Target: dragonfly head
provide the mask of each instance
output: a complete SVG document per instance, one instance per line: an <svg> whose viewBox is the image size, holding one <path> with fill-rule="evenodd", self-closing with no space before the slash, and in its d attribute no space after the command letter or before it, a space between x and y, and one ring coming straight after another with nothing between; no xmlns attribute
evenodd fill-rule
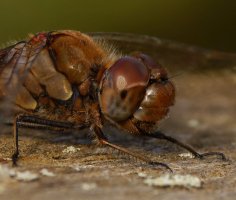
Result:
<svg viewBox="0 0 236 200"><path fill-rule="evenodd" d="M156 122L158 121L167 115L170 106L174 104L175 93L175 89L172 83L168 78L168 72L161 65L157 63L149 56L138 52L133 54L130 56L123 57L119 59L109 68L104 73L100 86L99 101L102 112L107 116L116 121L123 121L129 118L134 118L139 121Z"/></svg>

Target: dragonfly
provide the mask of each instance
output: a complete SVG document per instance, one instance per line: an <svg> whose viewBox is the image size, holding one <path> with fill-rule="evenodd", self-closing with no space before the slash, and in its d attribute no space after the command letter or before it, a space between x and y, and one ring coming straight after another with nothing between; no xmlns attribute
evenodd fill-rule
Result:
<svg viewBox="0 0 236 200"><path fill-rule="evenodd" d="M80 130L89 128L97 139L98 143L118 150L153 165L159 165L173 171L166 163L156 162L109 141L103 129L105 123L109 123L117 128L140 138L153 138L165 140L178 145L187 150L196 157L202 159L209 156L217 156L226 161L225 155L220 152L199 153L190 146L164 133L156 128L160 120L166 117L170 109L175 103L176 89L165 67L176 65L176 70L181 69L178 64L180 59L184 59L189 69L194 68L197 63L192 61L198 57L205 62L214 60L214 58L221 59L222 55L216 54L206 61L206 56L209 52L174 44L167 41L162 41L154 37L146 36L137 36L130 34L108 33L92 33L84 34L78 31L68 30L43 32L32 35L26 40L0 50L0 94L1 122L8 123L5 119L12 118L15 149L12 157L13 165L17 165L19 154L19 129L23 127L28 128L55 130L73 129Z"/></svg>

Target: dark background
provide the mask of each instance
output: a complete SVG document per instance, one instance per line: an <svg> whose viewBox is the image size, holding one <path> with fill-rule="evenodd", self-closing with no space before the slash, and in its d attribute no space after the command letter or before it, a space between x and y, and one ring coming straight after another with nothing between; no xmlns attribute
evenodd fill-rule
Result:
<svg viewBox="0 0 236 200"><path fill-rule="evenodd" d="M69 29L75 29L84 32L95 32L99 31L114 32L127 32L152 35L165 39L169 39L212 49L236 52L236 1L196 0L138 0L134 1L128 0L88 0L84 1L78 0L36 0L38 1L26 0L17 1L9 0L0 0L0 22L1 26L0 39L0 44L4 45L7 41L23 39L29 33L33 33L46 30Z"/></svg>

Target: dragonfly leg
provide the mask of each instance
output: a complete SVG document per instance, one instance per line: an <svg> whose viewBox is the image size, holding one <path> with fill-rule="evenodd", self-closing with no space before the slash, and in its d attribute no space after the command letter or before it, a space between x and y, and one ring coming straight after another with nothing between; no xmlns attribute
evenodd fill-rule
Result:
<svg viewBox="0 0 236 200"><path fill-rule="evenodd" d="M145 157L131 151L123 147L119 146L115 144L110 143L106 137L103 133L100 128L98 128L98 127L94 129L96 135L100 143L104 145L108 146L119 151L129 155L140 160L145 162L151 165L159 166L163 167L171 172L173 172L171 168L166 164L165 163L152 161Z"/></svg>
<svg viewBox="0 0 236 200"><path fill-rule="evenodd" d="M154 138L166 140L179 146L185 149L194 155L196 158L203 159L206 157L211 156L217 156L221 159L225 161L226 160L227 160L225 155L223 153L219 152L211 152L203 153L199 153L190 146L186 144L185 144L178 140L172 137L168 136L163 133L158 131L158 132L153 133L144 135L146 136Z"/></svg>
<svg viewBox="0 0 236 200"><path fill-rule="evenodd" d="M14 132L13 130L14 138L14 147L15 149L13 154L12 157L13 166L17 166L17 162L19 154L19 144L18 142L19 128L32 128L39 129L37 128L43 129L61 131L59 130L70 129L82 129L86 127L84 126L79 126L69 122L63 122L45 119L39 117L34 115L24 114L20 114L16 116L14 122Z"/></svg>
<svg viewBox="0 0 236 200"><path fill-rule="evenodd" d="M14 128L13 132L14 136L14 152L12 156L12 162L13 166L17 166L17 162L19 154L19 150L18 135L18 128L19 130L18 124L19 120L19 116L16 116L15 120L14 121L14 125L13 130Z"/></svg>

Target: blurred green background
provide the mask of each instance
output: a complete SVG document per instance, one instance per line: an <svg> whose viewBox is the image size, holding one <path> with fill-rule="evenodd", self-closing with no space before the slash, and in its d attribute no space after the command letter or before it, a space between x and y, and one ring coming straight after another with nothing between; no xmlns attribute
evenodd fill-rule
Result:
<svg viewBox="0 0 236 200"><path fill-rule="evenodd" d="M152 35L158 37L182 42L212 49L217 49L227 51L236 52L236 1L198 0L132 0L88 0L84 1L80 0L37 0L39 1L27 0L16 1L10 0L0 0L0 44L3 44L10 40L18 40L24 38L29 33L33 33L46 30L69 29L75 29L84 32L95 32L99 31L112 32L127 32Z"/></svg>

